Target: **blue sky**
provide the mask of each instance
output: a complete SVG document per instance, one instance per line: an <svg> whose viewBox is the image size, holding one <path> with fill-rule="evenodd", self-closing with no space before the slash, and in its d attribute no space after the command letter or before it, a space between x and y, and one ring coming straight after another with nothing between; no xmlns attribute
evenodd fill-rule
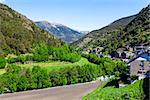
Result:
<svg viewBox="0 0 150 100"><path fill-rule="evenodd" d="M149 2L149 0L0 0L0 2L2 2L6 4L14 9L18 11L29 18L34 21L38 21L45 20L51 22L53 22L63 24L72 28L75 29L82 31L89 31L101 28L102 27L107 25L117 19L131 15L138 13L142 8L147 6Z"/></svg>

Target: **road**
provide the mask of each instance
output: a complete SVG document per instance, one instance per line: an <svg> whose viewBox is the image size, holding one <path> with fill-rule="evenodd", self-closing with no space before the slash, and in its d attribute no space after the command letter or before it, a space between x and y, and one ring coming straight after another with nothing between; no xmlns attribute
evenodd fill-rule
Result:
<svg viewBox="0 0 150 100"><path fill-rule="evenodd" d="M45 89L32 90L28 91L20 92L5 94L4 94L0 96L0 100L81 100L83 96L84 96L89 93L95 89L100 85L101 85L102 82L96 81L98 82L82 83L83 84L70 85L54 87Z"/></svg>

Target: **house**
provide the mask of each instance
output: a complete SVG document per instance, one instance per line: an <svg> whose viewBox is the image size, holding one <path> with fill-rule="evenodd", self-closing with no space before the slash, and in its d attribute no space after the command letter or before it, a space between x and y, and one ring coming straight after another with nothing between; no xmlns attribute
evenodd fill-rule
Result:
<svg viewBox="0 0 150 100"><path fill-rule="evenodd" d="M136 57L132 59L128 62L128 64L130 67L130 76L138 76L139 79L142 79L146 77L146 74L149 70L150 72L150 51L146 51L148 52L144 52L140 54Z"/></svg>
<svg viewBox="0 0 150 100"><path fill-rule="evenodd" d="M138 54L147 50L148 47L149 49L149 46L144 46L140 45L142 46L135 46L134 48L134 52L135 50L137 55Z"/></svg>

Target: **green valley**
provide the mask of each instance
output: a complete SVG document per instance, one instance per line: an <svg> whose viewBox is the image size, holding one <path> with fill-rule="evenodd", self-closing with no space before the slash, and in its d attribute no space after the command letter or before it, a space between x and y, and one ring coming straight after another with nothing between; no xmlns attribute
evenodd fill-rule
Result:
<svg viewBox="0 0 150 100"><path fill-rule="evenodd" d="M137 14L127 17L122 18L113 22L107 26L100 29L91 31L87 34L88 31L77 31L60 24L52 24L45 21L39 22L34 20L40 18L50 19L52 18L46 18L45 14L49 17L51 17L56 14L55 18L63 23L64 21L60 20L59 17L65 18L66 22L69 25L70 20L78 19L84 15L84 21L91 27L87 20L87 18L90 23L96 20L89 15L99 16L98 15L90 13L86 16L80 12L84 9L76 9L71 10L71 15L66 17L60 15L68 15L63 11L64 9L58 7L53 9L55 11L49 12L45 7L49 8L48 2L41 4L37 1L37 5L34 3L38 8L32 8L29 2L27 9L23 12L21 12L26 4L17 6L16 10L14 2L5 0L7 1L0 0L0 99L5 100L31 100L35 99L40 100L87 100L148 100L149 91L149 87L148 83L150 78L150 18L150 4L144 8ZM90 10L100 5L92 6L97 4L95 0L91 2L83 5L87 10L87 6ZM77 16L73 14L77 12L81 14ZM28 18L20 13L27 14L29 18ZM70 7L67 2L65 7ZM57 3L64 4L58 0ZM36 14L33 17L31 13ZM60 12L56 13L58 9ZM26 1L22 0L18 2ZM5 5L9 3L9 6ZM67 9L68 12L71 9ZM34 12L35 9L38 12ZM77 3L71 2L73 4Z"/></svg>

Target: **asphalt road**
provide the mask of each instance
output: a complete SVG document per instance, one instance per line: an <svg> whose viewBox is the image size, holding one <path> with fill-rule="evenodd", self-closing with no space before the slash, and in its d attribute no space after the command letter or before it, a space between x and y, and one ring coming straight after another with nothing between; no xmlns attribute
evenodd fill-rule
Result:
<svg viewBox="0 0 150 100"><path fill-rule="evenodd" d="M82 83L83 84L69 85L56 87L44 89L35 90L20 92L6 94L0 95L0 100L81 100L83 96L84 96L89 93L95 89L100 85L101 85L101 82L97 81L98 82Z"/></svg>

